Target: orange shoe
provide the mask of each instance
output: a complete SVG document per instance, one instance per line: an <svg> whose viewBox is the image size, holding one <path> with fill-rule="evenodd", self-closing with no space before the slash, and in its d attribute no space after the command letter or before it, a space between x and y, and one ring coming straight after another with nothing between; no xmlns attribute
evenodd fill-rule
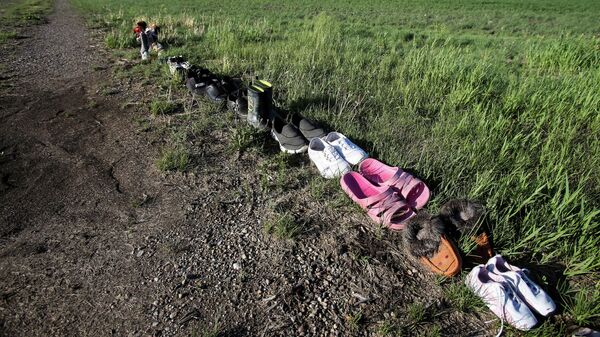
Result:
<svg viewBox="0 0 600 337"><path fill-rule="evenodd" d="M449 277L454 276L460 272L462 267L462 261L457 248L454 244L443 235L442 235L438 252L431 258L421 257L421 262L435 273Z"/></svg>

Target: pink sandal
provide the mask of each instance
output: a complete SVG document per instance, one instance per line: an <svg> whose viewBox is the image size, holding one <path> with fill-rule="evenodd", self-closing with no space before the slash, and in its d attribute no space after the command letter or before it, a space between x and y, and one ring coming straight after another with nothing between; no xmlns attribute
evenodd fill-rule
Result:
<svg viewBox="0 0 600 337"><path fill-rule="evenodd" d="M387 186L391 187L399 193L413 209L419 210L428 202L430 195L430 191L423 181L397 167L391 167L375 159L369 158L361 162L359 168L359 172L366 178L373 183L380 186Z"/></svg>
<svg viewBox="0 0 600 337"><path fill-rule="evenodd" d="M343 189L349 196L354 201L360 205L375 222L386 225L391 229L396 230L404 229L406 221L415 215L413 211L397 192L386 186L376 186L374 185L357 172L350 172L341 177L340 183Z"/></svg>

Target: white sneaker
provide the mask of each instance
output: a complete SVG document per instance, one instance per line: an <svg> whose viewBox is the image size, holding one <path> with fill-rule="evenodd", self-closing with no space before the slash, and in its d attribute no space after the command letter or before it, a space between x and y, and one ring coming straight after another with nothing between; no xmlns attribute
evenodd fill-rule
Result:
<svg viewBox="0 0 600 337"><path fill-rule="evenodd" d="M349 164L355 165L359 163L368 157L367 153L359 147L353 143L346 137L342 134L337 132L331 132L324 138L325 142L330 143L341 155Z"/></svg>
<svg viewBox="0 0 600 337"><path fill-rule="evenodd" d="M339 177L352 170L349 163L341 157L337 150L330 144L319 138L314 138L309 142L308 154L310 159L316 166L322 176L327 179Z"/></svg>
<svg viewBox="0 0 600 337"><path fill-rule="evenodd" d="M520 299L512 285L502 277L488 271L483 264L475 267L466 277L465 284L477 295L481 297L490 310L499 317L518 329L525 331L529 330L535 326L538 322L536 318L527 305Z"/></svg>
<svg viewBox="0 0 600 337"><path fill-rule="evenodd" d="M141 55L143 61L149 60L150 56L148 52L143 52Z"/></svg>
<svg viewBox="0 0 600 337"><path fill-rule="evenodd" d="M497 274L501 276L516 289L517 293L521 298L525 302L535 311L544 316L548 315L556 310L556 306L554 302L547 293L543 290L528 277L524 270L511 265L500 255L496 255L489 260L486 265L486 269L490 272Z"/></svg>

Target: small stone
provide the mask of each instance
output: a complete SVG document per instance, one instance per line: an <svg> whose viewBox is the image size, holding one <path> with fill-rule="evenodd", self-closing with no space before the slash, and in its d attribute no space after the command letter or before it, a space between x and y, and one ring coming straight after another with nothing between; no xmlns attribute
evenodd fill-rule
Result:
<svg viewBox="0 0 600 337"><path fill-rule="evenodd" d="M139 250L137 254L136 255L137 257L141 257L144 253L144 251L143 250Z"/></svg>
<svg viewBox="0 0 600 337"><path fill-rule="evenodd" d="M233 263L233 269L235 270L239 270L241 269L241 265L240 264L236 262L237 263Z"/></svg>
<svg viewBox="0 0 600 337"><path fill-rule="evenodd" d="M156 327L160 324L158 323L160 322L156 321L152 323L152 327Z"/></svg>
<svg viewBox="0 0 600 337"><path fill-rule="evenodd" d="M158 282L159 278L158 280L158 277L156 277L152 280L154 280L154 282Z"/></svg>
<svg viewBox="0 0 600 337"><path fill-rule="evenodd" d="M168 316L172 319L173 319L177 316L177 312L174 312L172 313Z"/></svg>

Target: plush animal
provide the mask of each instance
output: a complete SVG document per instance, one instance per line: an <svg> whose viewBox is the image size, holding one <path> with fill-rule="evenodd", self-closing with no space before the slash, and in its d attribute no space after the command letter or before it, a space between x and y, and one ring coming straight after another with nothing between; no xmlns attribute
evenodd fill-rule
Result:
<svg viewBox="0 0 600 337"><path fill-rule="evenodd" d="M404 245L410 254L416 257L426 257L431 258L436 254L439 248L442 234L444 234L444 230L445 226L440 216L431 216L426 210L421 210L419 213L408 221L403 232L403 237Z"/></svg>

